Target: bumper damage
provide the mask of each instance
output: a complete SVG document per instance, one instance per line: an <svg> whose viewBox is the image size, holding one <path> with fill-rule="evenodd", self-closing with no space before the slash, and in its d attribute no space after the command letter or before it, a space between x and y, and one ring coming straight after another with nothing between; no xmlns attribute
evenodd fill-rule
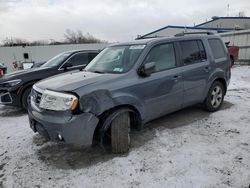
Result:
<svg viewBox="0 0 250 188"><path fill-rule="evenodd" d="M30 126L34 132L38 132L41 135L47 139L53 141L59 141L64 142L69 144L73 144L83 146L88 146L92 145L93 137L95 129L99 121L97 117L90 113L85 113L78 115L74 115L70 117L64 117L45 114L38 113L34 111L29 111L29 118Z"/></svg>

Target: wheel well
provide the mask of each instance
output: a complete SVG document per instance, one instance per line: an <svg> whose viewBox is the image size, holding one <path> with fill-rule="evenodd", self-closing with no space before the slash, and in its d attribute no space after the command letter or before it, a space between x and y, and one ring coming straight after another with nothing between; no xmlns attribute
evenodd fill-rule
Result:
<svg viewBox="0 0 250 188"><path fill-rule="evenodd" d="M40 80L34 80L36 81L32 81L24 84L22 89L20 93L21 97L23 97L23 95L26 89L30 88L31 87L37 82Z"/></svg>
<svg viewBox="0 0 250 188"><path fill-rule="evenodd" d="M134 129L138 129L137 125L141 123L141 116L139 112L134 106L130 105L120 105L118 106L117 106L113 108L109 109L101 114L99 117L99 119L104 119L111 113L117 110L127 108L129 110L131 121L131 128Z"/></svg>
<svg viewBox="0 0 250 188"><path fill-rule="evenodd" d="M130 122L131 120L130 128L133 130L140 130L142 127L142 123L141 116L139 112L134 106L130 105L120 105L113 108L107 110L100 115L98 116L99 120L99 122L96 128L94 133L93 140L94 142L94 139L99 139L100 133L101 128L102 130L103 124L105 120L108 116L108 115L117 110L122 109L128 109L130 116Z"/></svg>
<svg viewBox="0 0 250 188"><path fill-rule="evenodd" d="M32 88L33 84L29 84L31 85L26 85L22 88L21 95L21 100L23 96L25 91L30 88Z"/></svg>
<svg viewBox="0 0 250 188"><path fill-rule="evenodd" d="M222 83L222 84L224 88L225 93L226 95L227 88L227 84L225 80L226 79L220 78L218 78L213 82L217 81L221 83Z"/></svg>

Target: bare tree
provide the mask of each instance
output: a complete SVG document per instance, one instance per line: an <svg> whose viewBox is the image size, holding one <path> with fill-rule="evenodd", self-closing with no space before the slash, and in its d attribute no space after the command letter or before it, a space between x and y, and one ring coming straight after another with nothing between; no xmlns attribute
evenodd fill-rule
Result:
<svg viewBox="0 0 250 188"><path fill-rule="evenodd" d="M50 43L46 40L35 40L37 41L33 41L28 44L31 46L38 46L49 45Z"/></svg>
<svg viewBox="0 0 250 188"><path fill-rule="evenodd" d="M69 29L67 29L65 35L64 34L65 38L65 42L67 43L74 44L91 43L98 43L105 42L101 40L96 38L92 35L88 33L85 35L84 36L80 30L76 31L73 31Z"/></svg>
<svg viewBox="0 0 250 188"><path fill-rule="evenodd" d="M6 39L1 42L3 42L3 46L25 46L29 45L29 42L27 40L19 38L14 38L10 37L12 38L6 38Z"/></svg>
<svg viewBox="0 0 250 188"><path fill-rule="evenodd" d="M238 14L239 17L246 17L246 15L244 11L240 11Z"/></svg>
<svg viewBox="0 0 250 188"><path fill-rule="evenodd" d="M2 41L2 46L7 46L5 47L12 46L32 46L51 45L72 44L94 43L99 43L108 42L96 38L92 35L90 33L86 33L84 36L80 30L76 31L73 31L69 29L67 29L65 34L64 36L65 38L63 42L60 42L53 39L50 39L50 43L48 40L38 40L30 42L28 40L19 38L12 38L14 37L7 38Z"/></svg>

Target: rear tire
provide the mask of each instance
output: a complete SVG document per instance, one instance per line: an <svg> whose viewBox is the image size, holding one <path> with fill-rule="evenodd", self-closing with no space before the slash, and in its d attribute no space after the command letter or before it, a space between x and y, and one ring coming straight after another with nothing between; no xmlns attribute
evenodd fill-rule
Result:
<svg viewBox="0 0 250 188"><path fill-rule="evenodd" d="M111 142L112 152L116 154L121 153L127 153L129 149L130 141L129 130L130 132L130 117L129 112L125 112L121 114L120 114L112 121L111 126Z"/></svg>
<svg viewBox="0 0 250 188"><path fill-rule="evenodd" d="M28 103L30 99L29 96L31 91L31 87L28 88L24 90L26 91L23 92L22 99L22 104L23 110L24 108L27 112L28 107Z"/></svg>
<svg viewBox="0 0 250 188"><path fill-rule="evenodd" d="M214 112L218 110L221 106L223 102L225 93L225 89L222 83L218 81L215 81L210 88L206 98L203 104L204 108L208 111L210 112Z"/></svg>
<svg viewBox="0 0 250 188"><path fill-rule="evenodd" d="M231 67L233 67L235 62L234 63L234 58L231 56L230 55Z"/></svg>

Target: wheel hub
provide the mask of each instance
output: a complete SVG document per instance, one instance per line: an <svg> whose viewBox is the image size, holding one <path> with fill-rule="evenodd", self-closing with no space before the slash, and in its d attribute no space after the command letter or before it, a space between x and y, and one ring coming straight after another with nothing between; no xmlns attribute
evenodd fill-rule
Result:
<svg viewBox="0 0 250 188"><path fill-rule="evenodd" d="M213 90L211 96L211 105L215 108L219 107L222 101L222 96L223 98L222 93L222 88L220 86L216 86Z"/></svg>

